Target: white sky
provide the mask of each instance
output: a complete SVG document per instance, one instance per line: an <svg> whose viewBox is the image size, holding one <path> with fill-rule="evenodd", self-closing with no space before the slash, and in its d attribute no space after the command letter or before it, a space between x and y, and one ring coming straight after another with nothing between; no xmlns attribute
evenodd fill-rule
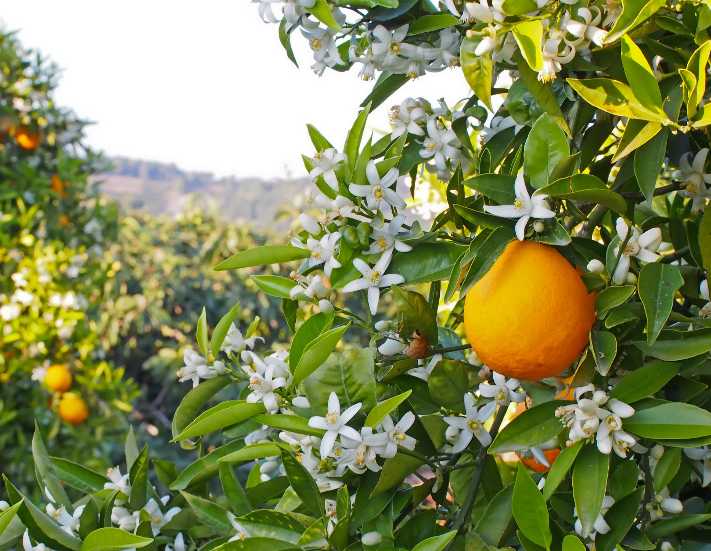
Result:
<svg viewBox="0 0 711 551"><path fill-rule="evenodd" d="M88 130L89 143L109 154L176 163L184 169L210 171L219 175L258 176L268 177L303 174L299 153L312 153L304 124L313 123L333 144L342 144L347 130L372 85L358 80L356 69L346 74L327 71L321 79L310 71L311 57L303 36L292 36L300 68L296 69L286 57L277 37L277 26L265 24L258 17L255 4L242 0L11 0L2 0L0 15L8 28L17 29L25 46L40 49L64 70L58 94L59 103L73 108L81 116L97 123ZM387 128L387 108L407 96L421 96L433 101L443 96L450 102L465 96L468 88L459 70L448 70L442 73L430 74L406 85L371 116L370 128Z"/></svg>

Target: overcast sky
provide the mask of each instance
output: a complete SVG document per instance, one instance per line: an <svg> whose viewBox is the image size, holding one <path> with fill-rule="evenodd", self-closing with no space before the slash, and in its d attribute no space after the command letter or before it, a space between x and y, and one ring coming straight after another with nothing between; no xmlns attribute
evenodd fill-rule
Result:
<svg viewBox="0 0 711 551"><path fill-rule="evenodd" d="M265 24L258 18L256 5L246 0L16 0L3 0L0 13L6 27L19 30L24 46L38 48L56 61L64 71L57 99L96 124L87 132L90 144L110 154L177 163L181 168L242 176L284 176L289 169L295 175L303 174L299 153L312 153L304 124L314 123L333 143L342 144L349 125L372 85L358 80L356 70L346 74L330 72L319 78L310 71L311 57L303 36L292 37L301 68L294 67L287 59L277 38L277 26ZM421 96L433 101L442 96L453 101L466 95L467 86L458 69L428 75L408 84L371 117L371 128L387 128L387 107L407 96Z"/></svg>

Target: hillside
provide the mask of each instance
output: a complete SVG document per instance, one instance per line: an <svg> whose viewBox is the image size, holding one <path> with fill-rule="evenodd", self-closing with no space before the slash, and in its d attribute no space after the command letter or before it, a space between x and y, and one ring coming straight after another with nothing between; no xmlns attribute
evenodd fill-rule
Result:
<svg viewBox="0 0 711 551"><path fill-rule="evenodd" d="M124 208L148 212L153 214L172 215L180 213L187 204L197 205L208 210L213 210L229 221L245 220L263 227L273 224L280 208L293 204L294 200L306 189L307 179L281 179L237 178L233 177L219 178L208 172L187 172L172 164L123 158L112 158L113 167L98 178L103 192L118 201Z"/></svg>

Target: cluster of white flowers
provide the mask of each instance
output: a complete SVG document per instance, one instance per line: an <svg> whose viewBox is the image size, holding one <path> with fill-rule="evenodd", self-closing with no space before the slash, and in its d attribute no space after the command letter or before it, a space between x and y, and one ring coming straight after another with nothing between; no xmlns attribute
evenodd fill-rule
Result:
<svg viewBox="0 0 711 551"><path fill-rule="evenodd" d="M705 172L706 160L709 152L708 148L704 148L698 151L691 162L692 153L688 152L681 157L678 170L674 172L673 178L684 185L684 189L680 192L682 196L689 197L692 201L692 212L697 213L704 210L711 193L707 185L711 183L711 175Z"/></svg>
<svg viewBox="0 0 711 551"><path fill-rule="evenodd" d="M256 353L249 351L243 351L241 368L249 379L249 388L251 392L247 397L247 401L251 403L262 403L268 413L278 413L281 406L279 396L274 392L278 389L287 387L291 380L291 372L286 362L286 352L275 352L264 358L259 357Z"/></svg>
<svg viewBox="0 0 711 551"><path fill-rule="evenodd" d="M322 437L308 436L287 432L281 432L278 437L293 448L300 462L312 475L320 491L325 492L338 488L343 484L339 479L348 471L358 474L362 474L369 470L375 472L381 469L377 458L393 458L399 449L414 450L416 443L415 439L407 434L415 419L414 413L406 412L397 423L387 414L375 428L366 426L358 430L349 425L362 407L361 403L354 404L342 411L339 398L335 392L329 394L326 416L312 416L309 420L309 426L325 431Z"/></svg>
<svg viewBox="0 0 711 551"><path fill-rule="evenodd" d="M492 372L492 382L485 381L479 384L478 389L479 401L470 391L464 395L465 416L445 416L444 420L447 425L445 437L449 445L445 448L448 453L459 453L468 447L473 438L477 439L482 446L488 446L492 440L491 436L485 426L492 417L498 406L506 409L511 402L519 403L525 400L525 393L521 390L519 381L513 378L509 379L498 373Z"/></svg>
<svg viewBox="0 0 711 551"><path fill-rule="evenodd" d="M614 254L619 256L619 260L612 274L612 281L618 285L628 282L635 282L636 278L629 278L632 257L644 263L655 262L661 257L656 251L663 247L661 230L656 226L642 233L636 226L630 227L621 216L616 222L616 232L621 244L614 249ZM620 246L624 245L620 255Z"/></svg>
<svg viewBox="0 0 711 551"><path fill-rule="evenodd" d="M623 419L630 417L634 414L634 409L629 405L614 398L610 398L604 391L596 389L594 385L590 384L575 389L575 395L576 403L559 407L556 411L556 416L561 418L563 422L569 429L567 445L570 446L579 441L595 439L600 453L609 454L613 451L620 457L625 458L628 452L636 443L636 439L631 435L623 430Z"/></svg>

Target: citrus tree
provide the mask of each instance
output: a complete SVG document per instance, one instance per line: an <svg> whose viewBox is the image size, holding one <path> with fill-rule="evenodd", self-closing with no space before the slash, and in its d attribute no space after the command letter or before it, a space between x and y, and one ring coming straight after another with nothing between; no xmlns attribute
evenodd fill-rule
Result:
<svg viewBox="0 0 711 551"><path fill-rule="evenodd" d="M56 69L34 52L25 50L11 33L1 32L0 41L0 464L24 488L31 482L33 469L26 459L31 453L30 435L37 420L51 438L55 452L102 467L106 461L86 455L86 444L107 454L106 439L111 433L122 434L126 428L122 413L129 410L134 388L122 379L122 371L105 362L96 351L100 336L97 323L105 282L112 277L112 261L105 259L103 249L116 228L115 208L101 201L87 179L99 167L100 159L83 145L83 122L73 114L53 103Z"/></svg>
<svg viewBox="0 0 711 551"><path fill-rule="evenodd" d="M707 216L707 75L711 12L705 3L625 0L620 4L510 0L474 3L377 0L355 3L301 0L284 2L278 18L271 0L258 3L262 19L279 23L279 37L291 59L290 36L302 33L314 53L314 71L345 70L359 63L362 78L378 78L340 149L310 126L315 152L303 157L316 190L290 241L243 250L217 264L218 271L290 262L291 271L258 279L260 288L278 299L292 335L289 342L268 347L237 321L237 305L218 318L199 317L195 349L186 351L178 377L192 386L173 415L173 438L196 457L182 471L139 448L129 434L125 465L102 474L47 456L39 433L34 437L38 482L49 490L43 509L25 499L6 479L5 541L31 549L307 549L311 548L437 551L449 549L701 549L709 544L711 462L709 394L709 220ZM392 132L377 138L365 134L368 115L408 79L459 65L473 92L456 105L411 98L391 109Z"/></svg>

